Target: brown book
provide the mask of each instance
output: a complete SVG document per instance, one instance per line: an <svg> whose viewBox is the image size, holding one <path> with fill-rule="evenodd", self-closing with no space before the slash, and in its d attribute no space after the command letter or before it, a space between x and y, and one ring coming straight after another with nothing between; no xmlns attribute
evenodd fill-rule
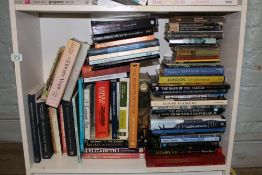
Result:
<svg viewBox="0 0 262 175"><path fill-rule="evenodd" d="M126 44L138 42L151 40L155 39L154 35L149 35L145 36L137 37L134 38L124 39L107 42L101 43L95 43L95 48L102 48L114 46L124 44Z"/></svg>
<svg viewBox="0 0 262 175"><path fill-rule="evenodd" d="M139 80L140 68L140 64L138 63L131 63L130 66L130 84L129 103L129 135L128 140L129 148L137 148L137 138L138 120L138 108L139 90Z"/></svg>

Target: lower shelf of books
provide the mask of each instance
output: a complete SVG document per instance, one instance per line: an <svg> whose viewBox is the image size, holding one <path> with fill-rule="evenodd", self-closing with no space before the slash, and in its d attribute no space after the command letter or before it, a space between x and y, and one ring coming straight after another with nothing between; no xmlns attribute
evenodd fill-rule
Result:
<svg viewBox="0 0 262 175"><path fill-rule="evenodd" d="M51 173L70 173L74 174L79 173L118 173L122 174L127 173L132 173L136 174L145 173L152 173L156 172L160 173L183 172L198 172L217 171L221 171L226 170L226 165L219 165L197 166L189 166L167 167L147 167L145 159L84 159L79 163L76 157L60 156L55 155L50 159L43 160L39 163L34 163L31 169L32 173L40 174Z"/></svg>

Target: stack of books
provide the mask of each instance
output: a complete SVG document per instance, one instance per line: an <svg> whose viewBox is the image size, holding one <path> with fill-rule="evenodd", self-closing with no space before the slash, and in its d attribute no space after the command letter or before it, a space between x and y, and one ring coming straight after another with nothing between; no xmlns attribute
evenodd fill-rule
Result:
<svg viewBox="0 0 262 175"><path fill-rule="evenodd" d="M159 58L159 40L155 38L154 31L158 24L157 18L153 17L143 17L126 20L104 21L91 21L91 25L93 34L93 44L88 53L88 61L82 68L82 76L85 84L84 91L84 100L86 111L86 133L92 134L85 134L85 142L83 158L139 158L144 156L143 131L138 131L138 126L143 130L143 121L138 125L139 115L139 101L139 86L140 80L146 82L146 86L149 86L149 78L140 78L140 61L155 59ZM148 99L150 98L148 89L146 95ZM148 116L148 110L143 114ZM94 116L94 122L90 121Z"/></svg>
<svg viewBox="0 0 262 175"><path fill-rule="evenodd" d="M223 38L223 30L224 16L176 16L171 18L166 26L166 31L165 35L170 44L173 54L172 58L164 58L160 69L159 76L151 76L151 87L152 91L151 100L151 108L150 125L151 137L148 144L147 157L147 166L169 166L217 164L223 164L225 159L220 146L221 133L225 132L226 123L226 119L222 114L225 110L227 103L226 94L230 88L229 84L225 83L224 68L220 64L219 50L220 46L217 39ZM206 156L210 159L201 159L202 156ZM184 161L177 160L181 158Z"/></svg>

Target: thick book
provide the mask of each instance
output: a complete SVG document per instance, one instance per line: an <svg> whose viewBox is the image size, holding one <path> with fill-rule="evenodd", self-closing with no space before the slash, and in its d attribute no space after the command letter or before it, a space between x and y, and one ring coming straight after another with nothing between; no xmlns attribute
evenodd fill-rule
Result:
<svg viewBox="0 0 262 175"><path fill-rule="evenodd" d="M166 76L160 75L159 78L159 83L172 83L178 85L206 85L219 84L223 84L225 80L225 77L220 75L220 76L185 76Z"/></svg>
<svg viewBox="0 0 262 175"><path fill-rule="evenodd" d="M166 38L170 44L215 44L217 43L217 39L215 38L191 38L175 39L170 39Z"/></svg>
<svg viewBox="0 0 262 175"><path fill-rule="evenodd" d="M155 36L153 35L148 35L144 36L136 37L133 38L123 39L106 42L100 43L95 43L95 47L96 49L110 47L119 45L128 44L139 42L153 40L155 39Z"/></svg>
<svg viewBox="0 0 262 175"><path fill-rule="evenodd" d="M112 74L100 76L92 77L88 78L84 78L84 82L86 83L90 82L94 82L107 80L116 79L127 77L127 73L119 73L115 74Z"/></svg>
<svg viewBox="0 0 262 175"><path fill-rule="evenodd" d="M175 23L166 23L165 27L165 31L168 32L177 32L200 31L223 31L223 23L182 23L179 22Z"/></svg>
<svg viewBox="0 0 262 175"><path fill-rule="evenodd" d="M42 93L43 89L45 85L46 84L42 83L31 90L30 91L27 96L28 100L29 115L30 119L31 133L33 149L34 161L35 163L39 163L41 160L41 154L39 133L37 113L37 109L36 102L37 104L37 99L39 99Z"/></svg>
<svg viewBox="0 0 262 175"><path fill-rule="evenodd" d="M195 0L185 0L181 1L175 0L148 0L148 5L167 5L180 6L193 5L204 6L221 5L238 5L238 0L207 0L203 1Z"/></svg>
<svg viewBox="0 0 262 175"><path fill-rule="evenodd" d="M185 32L187 31L183 32L175 32L171 31L169 32L165 32L165 38L168 40L178 39L189 38L213 38L220 39L224 38L224 34L223 31L196 31L190 32L192 31Z"/></svg>
<svg viewBox="0 0 262 175"><path fill-rule="evenodd" d="M51 133L50 121L48 112L48 108L43 100L38 100L37 103L37 112L39 127L39 133L41 144L42 159L50 159L52 156L54 152Z"/></svg>
<svg viewBox="0 0 262 175"><path fill-rule="evenodd" d="M84 114L84 90L83 79L80 77L78 80L78 103L77 101L78 105L78 115L79 123L78 121L79 131L79 141L80 151L81 153L84 152L84 141L85 137Z"/></svg>
<svg viewBox="0 0 262 175"><path fill-rule="evenodd" d="M77 83L78 78L81 71L81 69L87 56L87 52L89 48L89 45L86 43L81 42L81 45L77 55L76 60L74 64L71 72L66 86L65 91L63 95L63 100L68 101L72 98L72 95L74 91L75 87Z"/></svg>
<svg viewBox="0 0 262 175"><path fill-rule="evenodd" d="M174 16L170 18L169 17L169 21L170 23L175 22L179 22L184 23L182 22L193 23L210 23L221 22L225 22L225 17L220 15L216 16L208 15L210 16L204 15L206 16L194 15L181 16L175 15L177 16Z"/></svg>
<svg viewBox="0 0 262 175"><path fill-rule="evenodd" d="M136 56L133 58L123 60L115 61L104 63L93 65L92 64L92 69L95 70L99 70L109 68L121 66L125 66L130 64L130 62L140 62L140 64L143 64L143 62L150 61L160 58L159 51L155 51L155 54L151 55L148 55L148 53L143 54L147 56L142 56L136 57Z"/></svg>
<svg viewBox="0 0 262 175"><path fill-rule="evenodd" d="M109 68L107 68L99 70L92 70L92 66L88 65L84 65L82 68L82 77L85 78L101 76L112 74L116 74L120 73L129 72L130 70L130 69L129 65L120 66Z"/></svg>
<svg viewBox="0 0 262 175"><path fill-rule="evenodd" d="M158 19L155 17L146 17L142 18L139 18L127 20L109 21L91 21L91 25L93 33L93 35L99 35L109 33L113 33L127 31L137 30L142 29L146 29L150 28L155 27L158 25Z"/></svg>
<svg viewBox="0 0 262 175"><path fill-rule="evenodd" d="M98 81L96 82L95 83L95 134L96 138L104 138L109 136L109 123L110 107L109 103L110 97L109 92L110 94L110 81Z"/></svg>
<svg viewBox="0 0 262 175"><path fill-rule="evenodd" d="M129 134L128 138L129 142L129 148L136 148L137 146L137 138L138 120L138 109L139 91L140 64L138 63L131 63L130 66L130 73L129 98L129 123Z"/></svg>
<svg viewBox="0 0 262 175"><path fill-rule="evenodd" d="M218 115L222 114L225 110L225 108L221 107L216 107L208 106L204 108L203 107L199 108L195 108L175 109L152 109L151 112L153 114L159 114L161 116L192 116L209 115Z"/></svg>
<svg viewBox="0 0 262 175"><path fill-rule="evenodd" d="M73 110L72 100L68 101L70 102L62 100L61 103L63 109L64 121L65 133L66 139L67 151L67 155L70 156L76 156L77 154L75 131L75 126Z"/></svg>
<svg viewBox="0 0 262 175"><path fill-rule="evenodd" d="M118 111L117 100L118 96L117 98L119 92L117 90L117 80L111 80L110 83L110 109L112 110L110 110L112 121L112 132L111 130L112 135L112 139L117 139L118 137Z"/></svg>
<svg viewBox="0 0 262 175"><path fill-rule="evenodd" d="M129 82L130 84L129 78L121 78L119 81L120 98L120 102L119 119L119 138L122 139L127 139L128 137L128 130L129 112L129 93L130 89Z"/></svg>
<svg viewBox="0 0 262 175"><path fill-rule="evenodd" d="M58 155L62 155L62 150L60 133L59 130L60 130L59 125L57 111L57 109L52 107L49 107L48 109L50 121L51 131L52 141L53 145L54 153Z"/></svg>
<svg viewBox="0 0 262 175"><path fill-rule="evenodd" d="M107 54L118 52L121 52L126 51L139 49L146 48L150 47L159 46L159 40L157 39L153 39L155 40L144 41L132 43L125 44L117 46L113 46L104 48L98 48L100 49L94 48L89 49L88 53L89 57L89 60L93 60L91 59L92 57L90 56L93 56Z"/></svg>
<svg viewBox="0 0 262 175"><path fill-rule="evenodd" d="M75 62L81 44L79 42L72 39L70 39L67 43L65 49L63 53L54 78L53 82L51 86L50 91L47 97L46 104L53 107L57 108L59 104L66 87L68 80L70 76L71 71Z"/></svg>
<svg viewBox="0 0 262 175"><path fill-rule="evenodd" d="M65 130L64 119L63 108L61 104L60 104L58 109L59 113L60 127L60 134L61 132L60 136L61 136L62 152L63 154L67 154L67 148L66 139Z"/></svg>
<svg viewBox="0 0 262 175"><path fill-rule="evenodd" d="M91 102L91 86L93 86L93 84L89 84L85 86L83 91L84 91L84 121L83 120L84 124L84 138L87 139L91 139L91 119L93 116L91 112L91 107L92 109Z"/></svg>
<svg viewBox="0 0 262 175"><path fill-rule="evenodd" d="M154 29L152 28L150 28L148 29L135 30L129 31L125 31L116 33L100 35L93 36L92 38L95 43L99 43L106 42L114 41L124 39L131 39L137 37L139 37L149 35L153 35L154 33Z"/></svg>
<svg viewBox="0 0 262 175"><path fill-rule="evenodd" d="M120 63L127 62L132 62L135 60L140 61L148 59L156 56L157 57L160 53L158 45L157 47L148 48L135 50L134 52L133 50L131 54L130 52L132 51L127 51L130 53L125 53L125 55L116 55L116 57L111 57L103 59L96 60L90 61L89 60L89 65L96 66L98 65L96 64L102 64L97 66L100 66L107 63L108 64L115 65L115 63L117 63L122 62Z"/></svg>
<svg viewBox="0 0 262 175"><path fill-rule="evenodd" d="M142 53L155 51L159 51L160 49L160 47L158 46L151 46L153 47L142 48L138 48L133 50L129 50L118 52L111 53L99 55L89 56L88 59L90 64L93 61L98 61L111 58L111 61L115 61L119 60L114 58L116 57L127 56L129 55ZM132 58L130 57L129 57L127 58Z"/></svg>
<svg viewBox="0 0 262 175"><path fill-rule="evenodd" d="M199 67L183 68L171 68L162 66L160 70L161 73L165 76L178 76L195 75L223 75L224 73L224 68L223 66L215 67Z"/></svg>

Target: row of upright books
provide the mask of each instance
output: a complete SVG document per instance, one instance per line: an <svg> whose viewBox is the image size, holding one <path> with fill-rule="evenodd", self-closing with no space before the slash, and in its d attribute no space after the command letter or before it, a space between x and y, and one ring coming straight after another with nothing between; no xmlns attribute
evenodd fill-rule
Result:
<svg viewBox="0 0 262 175"><path fill-rule="evenodd" d="M226 95L230 86L225 81L224 68L220 63L220 57L219 53L220 49L219 40L223 38L223 34L224 16L181 16L179 17L172 17L166 25L165 38L169 43L174 55L163 59L158 76L151 76L151 88L152 92L151 97L150 136L148 143L146 158L147 166L162 166L171 165L176 166L216 164L221 164L225 163L225 158L220 147L221 133L225 132L226 123L226 119L222 114L225 110L227 103ZM187 159L191 161L184 161Z"/></svg>
<svg viewBox="0 0 262 175"><path fill-rule="evenodd" d="M170 44L173 53L172 57L165 57L162 61L159 72L155 75L144 74L140 72L141 67L157 62L160 57L160 43L154 34L159 26L157 17L144 16L139 18L110 21L91 21L93 44L89 44L73 39L68 40L66 46L59 49L48 79L45 84L42 84L28 94L28 98L35 162L40 162L42 158L51 158L54 153L59 155L78 156L78 158L93 159L140 158L145 157L148 166L178 166L212 164L224 164L225 158L220 147L221 133L225 132L226 119L222 114L225 110L227 103L226 95L230 87L225 81L224 68L220 63L220 46L218 40L223 38L224 16L179 16L171 17L166 25L165 38ZM212 161L207 164L207 157L212 157Z"/></svg>
<svg viewBox="0 0 262 175"><path fill-rule="evenodd" d="M32 4L47 5L51 4L52 5L109 5L116 6L124 4L122 5L147 5L151 6L158 5L158 6L165 5L172 5L176 6L189 5L238 5L238 0L207 0L203 1L195 0L15 0L16 5L17 4Z"/></svg>

